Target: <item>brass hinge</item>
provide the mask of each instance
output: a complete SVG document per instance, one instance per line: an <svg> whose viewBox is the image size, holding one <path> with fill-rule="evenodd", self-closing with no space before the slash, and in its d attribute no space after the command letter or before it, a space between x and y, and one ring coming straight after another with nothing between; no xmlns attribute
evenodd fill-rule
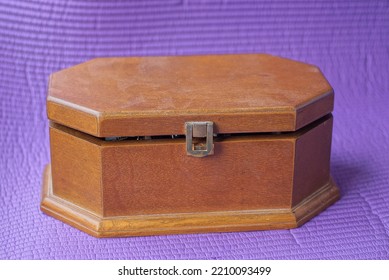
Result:
<svg viewBox="0 0 389 280"><path fill-rule="evenodd" d="M185 122L186 144L186 148L187 154L196 157L204 157L213 154L214 150L213 137L213 122L207 121L202 122Z"/></svg>

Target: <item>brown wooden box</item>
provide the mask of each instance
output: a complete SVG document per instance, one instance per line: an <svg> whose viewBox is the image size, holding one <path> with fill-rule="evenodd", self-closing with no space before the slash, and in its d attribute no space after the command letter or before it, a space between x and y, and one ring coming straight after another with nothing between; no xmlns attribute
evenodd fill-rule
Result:
<svg viewBox="0 0 389 280"><path fill-rule="evenodd" d="M332 129L333 90L317 67L287 59L266 55L216 55L212 56L105 58L96 59L52 74L49 86L47 109L50 125L51 165L45 170L41 207L42 211L94 236L101 237L206 232L218 232L293 228L305 223L339 198L339 191L330 176L330 160Z"/></svg>

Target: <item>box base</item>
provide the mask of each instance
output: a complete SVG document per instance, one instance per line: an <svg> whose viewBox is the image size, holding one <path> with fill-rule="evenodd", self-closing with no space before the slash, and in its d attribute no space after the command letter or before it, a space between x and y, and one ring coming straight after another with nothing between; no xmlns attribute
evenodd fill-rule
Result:
<svg viewBox="0 0 389 280"><path fill-rule="evenodd" d="M291 209L274 209L252 210L228 211L197 213L182 213L162 214L110 217L101 217L76 205L54 195L52 190L51 167L49 164L45 169L44 174L41 206L41 210L45 213L95 237L119 237L193 233L247 231L277 229L288 229L300 226L318 214L339 199L339 191L335 183L331 178L328 184L324 186Z"/></svg>

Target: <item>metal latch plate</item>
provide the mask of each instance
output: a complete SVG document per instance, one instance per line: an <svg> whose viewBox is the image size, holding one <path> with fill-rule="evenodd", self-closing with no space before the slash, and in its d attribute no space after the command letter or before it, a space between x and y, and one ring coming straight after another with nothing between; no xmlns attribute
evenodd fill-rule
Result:
<svg viewBox="0 0 389 280"><path fill-rule="evenodd" d="M207 121L201 122L185 122L186 144L186 148L187 154L196 157L202 157L212 155L214 151L213 136L213 122Z"/></svg>

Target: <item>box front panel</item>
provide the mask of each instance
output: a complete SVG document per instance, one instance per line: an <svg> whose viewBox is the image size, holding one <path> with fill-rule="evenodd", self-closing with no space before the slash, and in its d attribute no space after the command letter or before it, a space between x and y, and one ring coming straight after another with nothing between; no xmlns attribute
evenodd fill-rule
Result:
<svg viewBox="0 0 389 280"><path fill-rule="evenodd" d="M216 142L214 155L198 158L186 155L184 139L169 140L129 141L102 146L102 162L103 202L104 216L119 216L172 213L187 213L217 211L270 209L283 208L290 208L293 179L294 145L296 139L277 136L258 137L247 136L238 138L231 138Z"/></svg>

